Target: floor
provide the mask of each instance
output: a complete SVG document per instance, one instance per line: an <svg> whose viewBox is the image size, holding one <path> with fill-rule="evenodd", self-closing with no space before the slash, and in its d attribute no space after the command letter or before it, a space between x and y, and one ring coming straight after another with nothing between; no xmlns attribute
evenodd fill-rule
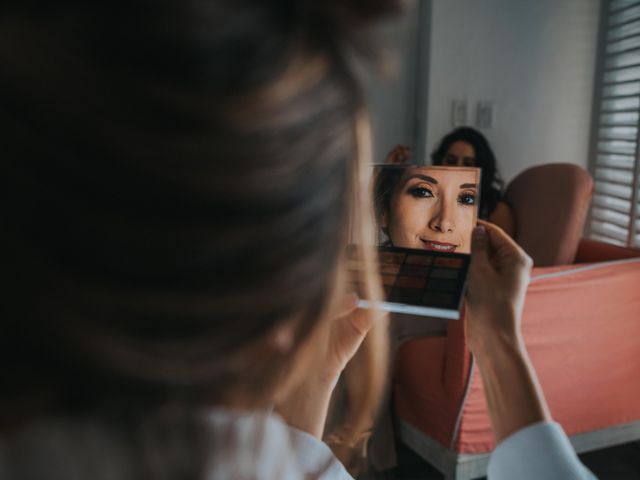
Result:
<svg viewBox="0 0 640 480"><path fill-rule="evenodd" d="M640 480L640 442L632 442L619 446L600 450L580 455L582 462L601 480ZM397 448L399 467L375 476L366 476L367 480L411 480L415 479L428 480L441 480L445 477L408 448L398 443Z"/></svg>

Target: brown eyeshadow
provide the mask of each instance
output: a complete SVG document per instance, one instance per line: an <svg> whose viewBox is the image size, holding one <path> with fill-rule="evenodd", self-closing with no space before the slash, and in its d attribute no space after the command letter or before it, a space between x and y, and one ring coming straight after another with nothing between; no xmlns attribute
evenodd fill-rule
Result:
<svg viewBox="0 0 640 480"><path fill-rule="evenodd" d="M380 265L380 273L383 274L397 274L400 270L400 265L396 264L384 264Z"/></svg>
<svg viewBox="0 0 640 480"><path fill-rule="evenodd" d="M393 264L400 265L405 261L406 254L397 252L380 252L380 264Z"/></svg>
<svg viewBox="0 0 640 480"><path fill-rule="evenodd" d="M396 280L398 277L394 275L381 275L382 283L383 285L388 286L392 286L395 284Z"/></svg>
<svg viewBox="0 0 640 480"><path fill-rule="evenodd" d="M405 264L412 265L430 266L433 262L433 257L425 255L408 255Z"/></svg>
<svg viewBox="0 0 640 480"><path fill-rule="evenodd" d="M399 276L396 281L395 286L398 287L415 288L424 289L426 282L426 278L415 277L411 276Z"/></svg>

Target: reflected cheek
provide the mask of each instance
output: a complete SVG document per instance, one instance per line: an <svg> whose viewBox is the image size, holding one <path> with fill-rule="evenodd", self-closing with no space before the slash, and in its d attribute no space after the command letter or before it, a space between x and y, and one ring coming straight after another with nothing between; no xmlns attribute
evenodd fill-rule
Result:
<svg viewBox="0 0 640 480"><path fill-rule="evenodd" d="M392 205L389 223L389 236L394 246L410 248L421 248L421 243L419 237L428 222L430 208L415 201L399 201Z"/></svg>
<svg viewBox="0 0 640 480"><path fill-rule="evenodd" d="M460 227L461 241L459 252L462 253L470 253L471 247L471 237L472 231L475 225L475 208L464 207L460 209L460 213L458 217L459 227Z"/></svg>

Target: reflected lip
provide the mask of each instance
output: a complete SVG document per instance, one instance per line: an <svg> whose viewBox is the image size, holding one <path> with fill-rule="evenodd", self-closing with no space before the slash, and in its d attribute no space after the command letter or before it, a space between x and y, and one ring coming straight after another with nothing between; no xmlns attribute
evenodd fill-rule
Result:
<svg viewBox="0 0 640 480"><path fill-rule="evenodd" d="M423 244L423 248L426 250L445 252L454 252L458 246L458 245L450 243L445 242L441 242L430 240L420 238Z"/></svg>

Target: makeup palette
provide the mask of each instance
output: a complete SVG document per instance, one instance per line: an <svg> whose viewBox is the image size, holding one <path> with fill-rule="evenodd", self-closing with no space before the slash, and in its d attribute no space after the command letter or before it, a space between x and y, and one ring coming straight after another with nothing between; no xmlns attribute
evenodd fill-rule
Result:
<svg viewBox="0 0 640 480"><path fill-rule="evenodd" d="M394 247L379 247L378 255L379 259L378 270L386 299L376 307L391 312L456 320L460 318L460 310L463 300L470 258L469 254L450 253ZM371 302L366 299L360 283L358 271L363 265L356 257L356 250L352 247L349 252L350 261L349 266L356 289L360 297L359 305L362 309L372 307Z"/></svg>

